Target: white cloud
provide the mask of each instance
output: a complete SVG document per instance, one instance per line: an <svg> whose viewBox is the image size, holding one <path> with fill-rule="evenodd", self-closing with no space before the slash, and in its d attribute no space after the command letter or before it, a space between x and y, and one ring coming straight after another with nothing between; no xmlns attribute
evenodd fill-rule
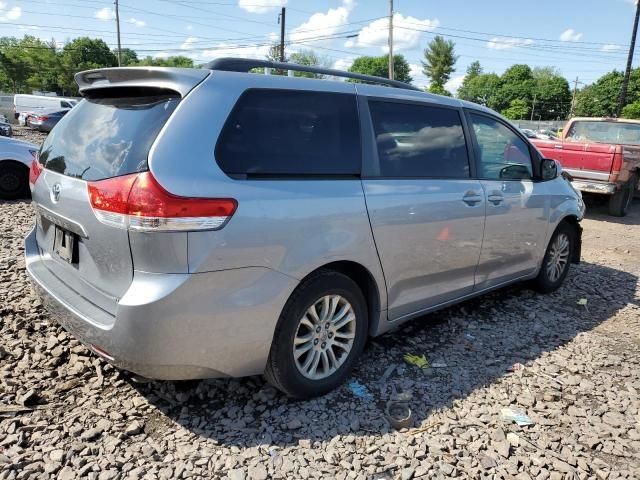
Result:
<svg viewBox="0 0 640 480"><path fill-rule="evenodd" d="M7 10L7 6L6 2L0 1L0 22L6 22L16 20L21 17L22 12L21 7L15 6Z"/></svg>
<svg viewBox="0 0 640 480"><path fill-rule="evenodd" d="M194 42L195 42L199 39L196 37L190 36L183 42L180 48L183 49L187 50L191 50L193 47Z"/></svg>
<svg viewBox="0 0 640 480"><path fill-rule="evenodd" d="M568 42L576 42L580 40L582 38L583 34L578 32L573 29L569 29L565 30L559 37L561 41Z"/></svg>
<svg viewBox="0 0 640 480"><path fill-rule="evenodd" d="M410 63L409 65L410 69L410 75L412 78L412 84L422 89L426 89L429 85L429 81L422 71L422 65Z"/></svg>
<svg viewBox="0 0 640 480"><path fill-rule="evenodd" d="M142 27L146 26L146 22L142 20L140 20L132 17L128 19L128 23L130 23L136 26L137 27Z"/></svg>
<svg viewBox="0 0 640 480"><path fill-rule="evenodd" d="M350 68L353 63L353 58L341 58L337 60L333 64L332 68L334 69L346 71Z"/></svg>
<svg viewBox="0 0 640 480"><path fill-rule="evenodd" d="M315 13L305 22L294 29L289 35L289 39L294 43L309 40L315 44L322 43L326 43L331 40L317 40L317 37L323 37L333 35L343 26L348 23L349 15L353 6L353 0L344 0L342 5L336 8L329 9L326 13L320 12Z"/></svg>
<svg viewBox="0 0 640 480"><path fill-rule="evenodd" d="M287 0L238 0L238 6L248 12L253 13L265 13L275 9L287 5Z"/></svg>
<svg viewBox="0 0 640 480"><path fill-rule="evenodd" d="M415 17L407 16L406 17L399 13L395 13L393 18L394 26L393 37L394 35L394 51L406 50L414 48L418 46L421 34L426 31L432 31L439 26L439 19L427 19L421 20ZM388 19L382 18L372 22L366 26L362 28L358 34L357 38L348 40L344 45L349 48L358 47L380 47L382 51L388 52Z"/></svg>
<svg viewBox="0 0 640 480"><path fill-rule="evenodd" d="M191 25L187 25L186 28L188 31L192 31L193 30L193 26Z"/></svg>
<svg viewBox="0 0 640 480"><path fill-rule="evenodd" d="M94 17L100 20L105 21L110 21L115 19L115 12L112 8L108 7L105 7L95 12Z"/></svg>
<svg viewBox="0 0 640 480"><path fill-rule="evenodd" d="M455 95L460 87L461 87L465 77L465 74L458 74L460 75L455 75L452 77L450 79L445 85L445 89L452 93L454 95Z"/></svg>
<svg viewBox="0 0 640 480"><path fill-rule="evenodd" d="M503 50L510 49L516 47L530 45L534 43L532 39L510 38L505 38L495 37L487 42L487 47L491 49L499 50Z"/></svg>
<svg viewBox="0 0 640 480"><path fill-rule="evenodd" d="M190 57L196 62L207 62L219 57L241 57L261 59L265 58L269 50L269 42L265 39L260 46L238 46L232 43L221 42L206 50L202 50L197 45L198 38L194 36L188 36L178 49L168 49L165 51L155 53L153 57L160 58L165 58L171 56L180 55ZM277 37L277 33L273 32L266 37L271 41Z"/></svg>
<svg viewBox="0 0 640 480"><path fill-rule="evenodd" d="M620 45L612 44L606 44L602 46L601 50L607 52L613 52L617 51L621 49L621 47Z"/></svg>

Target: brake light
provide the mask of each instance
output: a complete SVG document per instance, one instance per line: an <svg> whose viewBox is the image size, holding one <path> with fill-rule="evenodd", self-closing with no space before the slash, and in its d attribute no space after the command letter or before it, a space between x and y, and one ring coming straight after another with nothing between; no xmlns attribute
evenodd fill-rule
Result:
<svg viewBox="0 0 640 480"><path fill-rule="evenodd" d="M621 146L617 146L613 155L612 168L609 177L609 182L616 182L621 170L623 162L623 150Z"/></svg>
<svg viewBox="0 0 640 480"><path fill-rule="evenodd" d="M48 120L49 117L47 116L38 116L37 115L36 120L40 121L44 121Z"/></svg>
<svg viewBox="0 0 640 480"><path fill-rule="evenodd" d="M32 157L32 161L29 174L29 184L32 190L37 180L42 172L42 167L38 160L38 151L30 151Z"/></svg>
<svg viewBox="0 0 640 480"><path fill-rule="evenodd" d="M238 204L235 199L224 198L220 199L185 197L177 196L169 193L160 185L150 172L134 174L88 183L88 191L91 205L98 220L107 225L137 231L176 231L199 230L216 230L222 228L234 214Z"/></svg>

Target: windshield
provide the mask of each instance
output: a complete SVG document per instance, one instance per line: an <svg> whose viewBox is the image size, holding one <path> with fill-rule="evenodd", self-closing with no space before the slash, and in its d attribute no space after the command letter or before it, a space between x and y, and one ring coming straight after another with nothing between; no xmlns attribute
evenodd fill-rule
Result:
<svg viewBox="0 0 640 480"><path fill-rule="evenodd" d="M640 124L605 121L576 121L571 126L566 137L567 141L617 144L640 145Z"/></svg>

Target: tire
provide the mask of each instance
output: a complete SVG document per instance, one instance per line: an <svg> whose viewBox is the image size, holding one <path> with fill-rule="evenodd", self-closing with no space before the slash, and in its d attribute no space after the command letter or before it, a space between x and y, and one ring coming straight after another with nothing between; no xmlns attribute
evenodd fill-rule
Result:
<svg viewBox="0 0 640 480"><path fill-rule="evenodd" d="M296 289L287 302L278 321L265 371L267 381L290 397L301 399L320 396L336 388L346 380L362 351L368 335L368 316L367 305L362 292L356 283L346 275L330 270L321 270L304 281ZM329 304L328 312L335 311L333 321L315 321L311 312L313 308L319 320L323 319L324 307ZM350 339L352 343L348 351L338 346L337 342L349 344ZM296 357L294 353L294 342L297 338L297 349L305 352ZM311 364L305 374L303 369L311 356ZM344 308L347 313L342 318L338 317ZM351 315L356 317L347 322ZM345 325L335 328L346 321ZM329 298L327 305L324 298ZM332 325L327 330L327 324Z"/></svg>
<svg viewBox="0 0 640 480"><path fill-rule="evenodd" d="M3 162L0 165L0 199L9 200L14 200L20 198L24 198L28 196L28 176L29 170L24 166L13 163L2 164Z"/></svg>
<svg viewBox="0 0 640 480"><path fill-rule="evenodd" d="M624 217L628 212L633 199L637 182L637 178L634 174L629 180L610 197L608 208L610 216Z"/></svg>
<svg viewBox="0 0 640 480"><path fill-rule="evenodd" d="M563 283L568 273L570 264L575 252L576 244L576 233L575 228L568 223L562 221L556 229L549 242L538 276L531 282L534 289L541 293L550 293L557 290ZM564 262L561 270L554 270L553 263L555 258L564 258ZM568 244L566 250L560 247L565 244L562 240L563 237ZM557 250L565 253L563 254L556 254Z"/></svg>

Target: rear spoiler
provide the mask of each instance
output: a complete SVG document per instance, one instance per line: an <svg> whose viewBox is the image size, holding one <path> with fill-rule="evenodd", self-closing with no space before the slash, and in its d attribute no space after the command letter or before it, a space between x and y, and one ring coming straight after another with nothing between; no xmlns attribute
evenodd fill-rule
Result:
<svg viewBox="0 0 640 480"><path fill-rule="evenodd" d="M146 87L176 91L183 97L210 74L209 70L199 69L155 67L120 67L89 70L76 73L74 78L79 87L80 94L84 96L92 92L112 88L135 88Z"/></svg>

